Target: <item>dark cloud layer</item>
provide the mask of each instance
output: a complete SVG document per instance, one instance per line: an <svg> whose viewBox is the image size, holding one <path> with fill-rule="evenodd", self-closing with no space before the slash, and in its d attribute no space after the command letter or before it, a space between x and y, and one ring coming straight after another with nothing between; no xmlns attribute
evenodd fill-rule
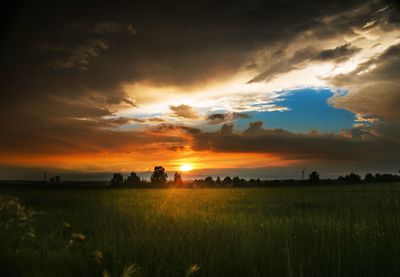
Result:
<svg viewBox="0 0 400 277"><path fill-rule="evenodd" d="M9 21L9 28L2 53L2 63L8 74L2 75L9 82L15 82L24 77L26 85L12 86L8 88L12 95L24 94L28 88L34 94L47 94L51 89L58 94L82 95L94 91L108 96L121 94L119 85L123 82L145 80L160 84L186 85L203 82L209 79L226 77L235 72L241 67L252 52L274 45L288 45L294 38L308 30L315 32L326 27L325 36L333 35L337 32L343 32L352 26L355 20L347 22L348 18L338 27L334 24L327 26L320 20L324 17L334 15L363 6L364 1L352 1L329 3L320 1L238 1L227 3L220 1L175 1L166 3L162 1L142 2L138 1L107 5L100 5L87 2L82 3L62 2L46 2L40 3L26 3L14 9L15 17ZM47 64L58 67L58 71L43 66ZM85 73L76 72L77 69L86 69ZM361 23L366 18L357 18ZM45 87L52 83L51 88Z"/></svg>
<svg viewBox="0 0 400 277"><path fill-rule="evenodd" d="M193 140L192 149L198 151L230 152L275 154L289 160L301 160L311 162L320 161L324 163L329 163L333 161L340 162L345 166L361 164L367 162L371 163L391 165L400 163L400 141L393 139L378 137L357 138L334 134L321 134L315 131L307 134L299 134L293 133L280 129L265 129L262 121L256 121L249 124L248 128L242 132L238 133L233 131L233 125L223 125L219 131L213 132L191 132L193 135Z"/></svg>
<svg viewBox="0 0 400 277"><path fill-rule="evenodd" d="M240 113L234 112L232 113L216 113L208 115L206 121L207 119L207 123L212 125L216 124L220 124L228 121L232 121L238 119L247 119L251 118L251 115L246 113Z"/></svg>
<svg viewBox="0 0 400 277"><path fill-rule="evenodd" d="M2 134L0 149L3 158L2 165L11 157L38 157L72 155L93 155L101 153L119 154L124 153L134 153L140 150L144 153L146 145L157 144L171 145L166 147L173 151L181 149L181 145L186 143L186 139L177 135L170 135L158 136L146 131L119 131L114 129L115 126L127 122L123 119L104 121L78 120L77 119L63 120L43 121L37 117L38 122L33 122L31 126L27 125L23 128L18 128L10 129L6 132Z"/></svg>

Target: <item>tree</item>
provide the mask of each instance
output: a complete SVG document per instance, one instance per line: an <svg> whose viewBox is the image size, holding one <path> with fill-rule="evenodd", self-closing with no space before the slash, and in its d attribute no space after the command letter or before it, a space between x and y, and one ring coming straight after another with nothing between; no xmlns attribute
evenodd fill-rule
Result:
<svg viewBox="0 0 400 277"><path fill-rule="evenodd" d="M371 173L367 173L365 176L364 181L365 179L365 182L369 183L374 182L374 178L375 179L373 175Z"/></svg>
<svg viewBox="0 0 400 277"><path fill-rule="evenodd" d="M361 178L358 174L351 172L351 173L345 176L345 181L349 183L359 183L361 182Z"/></svg>
<svg viewBox="0 0 400 277"><path fill-rule="evenodd" d="M227 176L226 176L223 180L222 182L224 186L232 186L232 181L231 177Z"/></svg>
<svg viewBox="0 0 400 277"><path fill-rule="evenodd" d="M114 185L119 185L123 184L123 178L122 174L118 173L114 173L113 176L113 177L110 181L111 184Z"/></svg>
<svg viewBox="0 0 400 277"><path fill-rule="evenodd" d="M312 184L318 184L320 180L319 173L315 171L313 171L309 176L309 182Z"/></svg>
<svg viewBox="0 0 400 277"><path fill-rule="evenodd" d="M234 187L238 187L245 186L246 184L246 180L242 178L240 178L237 176L236 176L232 179L232 183Z"/></svg>
<svg viewBox="0 0 400 277"><path fill-rule="evenodd" d="M258 178L257 179L251 178L247 183L248 186L260 186L262 185L262 181Z"/></svg>
<svg viewBox="0 0 400 277"><path fill-rule="evenodd" d="M222 181L220 177L218 175L217 178L215 182L218 187L222 186Z"/></svg>
<svg viewBox="0 0 400 277"><path fill-rule="evenodd" d="M204 181L205 185L208 186L212 186L214 185L214 181L211 176L209 176L205 178Z"/></svg>
<svg viewBox="0 0 400 277"><path fill-rule="evenodd" d="M350 182L355 183L360 183L361 181L361 177L357 174L352 172L351 174L350 172L349 178Z"/></svg>
<svg viewBox="0 0 400 277"><path fill-rule="evenodd" d="M155 185L165 185L167 181L167 174L165 173L165 169L161 166L156 166L155 165L154 170L150 178L152 184Z"/></svg>
<svg viewBox="0 0 400 277"><path fill-rule="evenodd" d="M135 175L137 174L133 172L131 172L130 177L129 175L125 181L125 184L130 185L137 186L141 184L141 180L139 176Z"/></svg>
<svg viewBox="0 0 400 277"><path fill-rule="evenodd" d="M177 172L175 172L174 179L174 185L178 186L182 186L183 184L183 183L182 179L181 174L180 174Z"/></svg>

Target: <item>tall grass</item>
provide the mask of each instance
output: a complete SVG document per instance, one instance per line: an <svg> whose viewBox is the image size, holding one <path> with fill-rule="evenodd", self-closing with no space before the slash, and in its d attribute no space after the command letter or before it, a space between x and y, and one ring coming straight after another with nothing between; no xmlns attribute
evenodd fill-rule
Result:
<svg viewBox="0 0 400 277"><path fill-rule="evenodd" d="M12 190L3 192L16 196L25 208L40 212L34 220L35 236L24 242L20 242L20 234L11 232L0 238L0 261L9 266L1 268L3 275L17 276L238 276L400 276L400 187L396 185L381 184L364 186L249 189L174 189L132 190L126 189L104 190ZM9 241L19 241L18 246L10 245Z"/></svg>

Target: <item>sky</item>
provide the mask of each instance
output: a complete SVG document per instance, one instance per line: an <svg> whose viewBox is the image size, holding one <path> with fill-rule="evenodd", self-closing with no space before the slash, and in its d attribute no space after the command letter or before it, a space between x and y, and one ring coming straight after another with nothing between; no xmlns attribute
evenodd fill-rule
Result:
<svg viewBox="0 0 400 277"><path fill-rule="evenodd" d="M194 1L115 1L111 2L73 1L26 1L1 10L0 77L0 179L41 179L45 170L66 179L107 179L112 171L127 174L133 171L146 178L156 165L162 165L171 173L188 164L194 169L183 174L187 179L209 176L237 176L270 179L300 178L303 167L308 172L316 170L324 177L336 177L353 171L362 174L369 172L399 173L400 167L400 6L396 1L360 0L338 1L298 0Z"/></svg>

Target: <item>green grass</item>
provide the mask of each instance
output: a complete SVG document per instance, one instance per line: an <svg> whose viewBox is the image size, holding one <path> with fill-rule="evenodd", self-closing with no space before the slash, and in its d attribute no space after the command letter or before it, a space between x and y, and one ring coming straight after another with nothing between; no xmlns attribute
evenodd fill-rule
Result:
<svg viewBox="0 0 400 277"><path fill-rule="evenodd" d="M371 184L369 185L320 187L245 189L82 189L47 190L43 189L2 190L1 195L14 195L20 208L10 205L0 210L0 276L100 276L108 273L112 276L132 276L394 276L400 276L400 184Z"/></svg>

